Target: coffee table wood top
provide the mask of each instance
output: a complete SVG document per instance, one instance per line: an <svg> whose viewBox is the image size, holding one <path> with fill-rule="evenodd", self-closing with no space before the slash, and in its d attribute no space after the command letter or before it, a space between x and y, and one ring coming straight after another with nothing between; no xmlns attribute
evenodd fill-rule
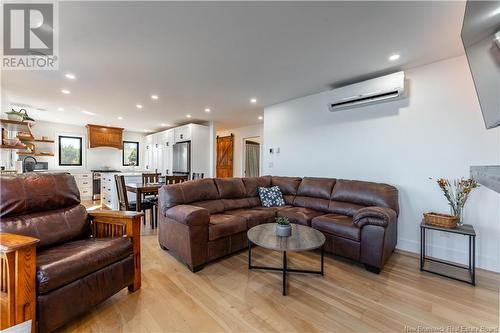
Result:
<svg viewBox="0 0 500 333"><path fill-rule="evenodd" d="M279 251L305 251L319 248L325 243L325 236L320 232L310 227L295 224L291 224L292 228L292 235L289 237L282 237L276 236L276 223L268 223L256 226L250 229L247 234L248 238L252 243L264 248Z"/></svg>

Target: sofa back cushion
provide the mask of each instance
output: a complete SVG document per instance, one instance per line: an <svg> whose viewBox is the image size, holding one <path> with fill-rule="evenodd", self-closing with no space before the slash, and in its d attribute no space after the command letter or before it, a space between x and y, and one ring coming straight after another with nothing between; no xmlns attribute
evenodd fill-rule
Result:
<svg viewBox="0 0 500 333"><path fill-rule="evenodd" d="M293 204L294 199L297 193L297 191L301 182L301 178L297 177L285 177L273 176L271 181L271 185L279 187L283 195L286 204Z"/></svg>
<svg viewBox="0 0 500 333"><path fill-rule="evenodd" d="M335 178L324 178L304 177L302 180L297 191L297 194L293 202L294 206L304 207L324 212L329 212L328 208L330 203L330 197L332 189L335 183Z"/></svg>
<svg viewBox="0 0 500 333"><path fill-rule="evenodd" d="M393 186L385 184L353 180L342 180L338 179L335 184L331 196L331 200L340 202L353 204L361 206L378 206L390 208L396 211L397 215L399 213L398 194L398 190Z"/></svg>
<svg viewBox="0 0 500 333"><path fill-rule="evenodd" d="M271 176L264 176L260 177L254 177L242 178L246 191L246 197L258 197L259 195L258 191L258 187L270 187L271 185Z"/></svg>
<svg viewBox="0 0 500 333"><path fill-rule="evenodd" d="M245 186L243 182L242 178L215 178L215 183L219 192L220 197L223 203L225 211L236 209L247 208L252 207L252 203L248 200Z"/></svg>
<svg viewBox="0 0 500 333"><path fill-rule="evenodd" d="M90 233L90 225L87 218L87 211L80 203L79 191L73 176L64 173L52 174L38 174L34 173L15 176L1 176L0 225L0 232L19 234L41 239L37 246L41 248L65 242L76 239L88 237Z"/></svg>
<svg viewBox="0 0 500 333"><path fill-rule="evenodd" d="M246 189L243 182L242 178L216 178L214 180L218 190L219 195L221 199L237 199L246 197Z"/></svg>
<svg viewBox="0 0 500 333"><path fill-rule="evenodd" d="M331 178L322 178L308 177L304 177L300 183L297 193L297 196L303 196L307 197L320 198L329 200L331 195L332 190L337 179Z"/></svg>
<svg viewBox="0 0 500 333"><path fill-rule="evenodd" d="M246 196L248 200L250 207L261 206L261 202L258 193L258 187L271 187L271 176L262 176L260 177L254 177L242 178L246 191Z"/></svg>
<svg viewBox="0 0 500 333"><path fill-rule="evenodd" d="M160 190L160 204L164 213L168 209L175 206L183 204L188 204L205 208L209 210L211 214L222 212L224 210L222 201L220 199L218 190L213 179L207 178L205 179L199 179L176 184L164 185Z"/></svg>

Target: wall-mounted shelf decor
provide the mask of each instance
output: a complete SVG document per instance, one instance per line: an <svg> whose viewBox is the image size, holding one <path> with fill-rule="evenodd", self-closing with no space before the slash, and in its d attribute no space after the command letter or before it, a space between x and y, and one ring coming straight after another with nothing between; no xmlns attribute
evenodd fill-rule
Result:
<svg viewBox="0 0 500 333"><path fill-rule="evenodd" d="M25 140L29 139L33 140L34 138L31 131L31 127L30 123L26 122L6 119L0 119L1 133L0 149L26 149L26 145L22 143L18 142L14 144L4 144L6 140L13 141L11 140L15 139L21 140L18 138L21 137ZM14 132L16 133L9 136L10 132Z"/></svg>

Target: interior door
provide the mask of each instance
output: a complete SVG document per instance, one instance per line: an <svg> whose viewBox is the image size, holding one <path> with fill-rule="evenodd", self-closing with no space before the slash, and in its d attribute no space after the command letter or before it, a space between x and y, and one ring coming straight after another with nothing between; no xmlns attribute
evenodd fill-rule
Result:
<svg viewBox="0 0 500 333"><path fill-rule="evenodd" d="M230 136L221 137L217 137L217 167L216 165L217 173L217 177L222 178L233 177L233 164L234 142L234 137L232 133Z"/></svg>

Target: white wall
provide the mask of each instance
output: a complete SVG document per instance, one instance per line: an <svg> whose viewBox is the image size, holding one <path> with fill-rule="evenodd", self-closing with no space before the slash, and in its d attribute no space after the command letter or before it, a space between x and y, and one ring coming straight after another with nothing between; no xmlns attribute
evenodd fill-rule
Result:
<svg viewBox="0 0 500 333"><path fill-rule="evenodd" d="M500 128L486 131L481 115L472 80L465 57L461 56L407 71L410 87L410 97L404 100L333 113L327 110L329 91L293 100L265 108L264 139L264 174L299 176L320 176L383 182L396 185L400 192L400 213L398 225L398 248L415 252L419 252L419 225L424 211L450 212L447 204L436 184L427 177L444 177L449 178L468 177L470 165L500 164ZM465 221L474 225L477 233L477 263L479 267L500 272L499 257L500 215L499 194L483 187L473 193L465 209ZM437 255L450 260L466 262L467 240L438 233L429 237L430 255ZM267 150L280 147L280 153L271 156Z"/></svg>
<svg viewBox="0 0 500 333"><path fill-rule="evenodd" d="M234 144L233 167L233 177L243 177L244 171L244 166L243 162L244 156L244 139L252 137L261 137L262 141L263 131L263 126L260 124L256 125L248 126L227 130L221 130L217 131L216 136L227 136L232 133L234 136ZM261 160L261 173L262 175L262 157Z"/></svg>
<svg viewBox="0 0 500 333"><path fill-rule="evenodd" d="M87 148L87 130L85 126L68 125L64 124L38 121L32 129L33 134L37 139L45 135L56 142L51 146L43 146L38 143L35 144L40 145L40 149L47 150L47 147L55 152L55 157L34 157L39 161L44 161L49 162L49 169L80 170L100 169L106 166L114 169L125 170L144 170L144 163L143 144L145 135L140 133L124 131L123 140L139 142L139 166L135 167L126 167L122 166L122 150L104 147L96 148ZM58 166L58 150L57 135L69 135L82 136L84 149L83 158L83 167L78 167Z"/></svg>

